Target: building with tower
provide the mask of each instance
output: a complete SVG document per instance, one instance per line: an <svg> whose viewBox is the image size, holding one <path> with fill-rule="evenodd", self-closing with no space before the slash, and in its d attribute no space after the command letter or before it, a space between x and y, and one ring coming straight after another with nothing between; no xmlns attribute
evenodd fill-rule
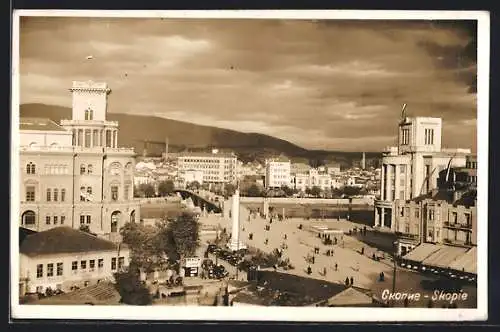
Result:
<svg viewBox="0 0 500 332"><path fill-rule="evenodd" d="M91 232L112 241L119 241L119 230L127 221L135 222L140 220L139 201L133 198L135 154L133 149L118 147L118 122L106 120L108 96L111 91L106 83L84 82L75 81L70 90L72 94L72 120L61 120L60 125L48 119L38 118L20 118L20 191L21 195L20 218L21 226L38 231L43 231L63 225L78 229L83 225L88 226Z"/></svg>
<svg viewBox="0 0 500 332"><path fill-rule="evenodd" d="M463 167L466 163L466 155L470 154L470 149L442 149L441 142L442 119L429 117L409 117L403 116L399 124L398 147L390 147L385 150L382 163L380 199L375 201L375 227L381 227L395 231L395 212L394 205L396 200L409 200L427 193L437 188L438 174L444 169L451 167Z"/></svg>

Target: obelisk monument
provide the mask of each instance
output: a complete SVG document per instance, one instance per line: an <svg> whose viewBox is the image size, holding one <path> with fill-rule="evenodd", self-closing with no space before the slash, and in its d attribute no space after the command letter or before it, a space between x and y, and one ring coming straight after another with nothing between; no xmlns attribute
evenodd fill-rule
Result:
<svg viewBox="0 0 500 332"><path fill-rule="evenodd" d="M232 226L231 240L228 246L232 251L236 251L240 249L245 249L246 247L240 240L240 235L239 237L240 229L240 210L239 212L240 205L239 188L237 188L232 198L231 210Z"/></svg>

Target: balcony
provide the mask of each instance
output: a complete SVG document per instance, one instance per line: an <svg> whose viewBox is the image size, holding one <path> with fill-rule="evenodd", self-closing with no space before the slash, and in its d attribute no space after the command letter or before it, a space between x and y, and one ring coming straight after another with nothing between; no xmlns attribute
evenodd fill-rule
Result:
<svg viewBox="0 0 500 332"><path fill-rule="evenodd" d="M123 147L116 148L106 147L105 150L106 153L111 154L115 154L113 153L120 154L135 154L135 152L133 148L129 148Z"/></svg>
<svg viewBox="0 0 500 332"><path fill-rule="evenodd" d="M20 152L45 152L64 153L72 153L74 150L73 146L39 146L33 145L35 146L20 146Z"/></svg>
<svg viewBox="0 0 500 332"><path fill-rule="evenodd" d="M119 125L117 121L97 120L69 120L65 119L60 121L61 126L79 126L86 127L99 126L114 127L118 127Z"/></svg>
<svg viewBox="0 0 500 332"><path fill-rule="evenodd" d="M417 240L419 239L419 235L417 234L406 233L400 232L395 232L395 235L400 239L413 240Z"/></svg>
<svg viewBox="0 0 500 332"><path fill-rule="evenodd" d="M444 222L444 227L458 229L464 229L468 230L472 229L472 225L470 224L463 224L456 222Z"/></svg>

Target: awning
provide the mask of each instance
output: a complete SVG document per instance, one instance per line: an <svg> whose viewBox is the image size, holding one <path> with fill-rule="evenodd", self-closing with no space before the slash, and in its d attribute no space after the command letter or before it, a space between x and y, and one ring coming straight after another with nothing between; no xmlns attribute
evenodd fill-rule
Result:
<svg viewBox="0 0 500 332"><path fill-rule="evenodd" d="M451 268L458 271L462 271L470 273L477 274L477 249L478 248L474 247L469 250L463 255L450 264L450 268Z"/></svg>
<svg viewBox="0 0 500 332"><path fill-rule="evenodd" d="M425 265L445 268L449 268L452 262L464 255L468 250L468 248L457 247L449 246L440 246L441 248L426 258L422 263Z"/></svg>
<svg viewBox="0 0 500 332"><path fill-rule="evenodd" d="M402 257L403 259L421 263L422 261L440 249L440 248L433 244L427 243L423 243L418 246L409 252L409 253Z"/></svg>
<svg viewBox="0 0 500 332"><path fill-rule="evenodd" d="M431 267L434 267L452 269L458 271L462 271L470 273L477 273L477 251L476 247L471 248L450 246L448 245L439 245L427 243L423 243L401 258L412 261Z"/></svg>

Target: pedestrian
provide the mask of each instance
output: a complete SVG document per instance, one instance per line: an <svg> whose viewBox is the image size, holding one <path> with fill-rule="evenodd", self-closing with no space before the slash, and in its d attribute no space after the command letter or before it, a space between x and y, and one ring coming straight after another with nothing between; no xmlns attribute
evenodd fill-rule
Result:
<svg viewBox="0 0 500 332"><path fill-rule="evenodd" d="M307 274L311 274L312 272L312 270L311 266L308 266L307 270Z"/></svg>
<svg viewBox="0 0 500 332"><path fill-rule="evenodd" d="M364 247L362 247L361 250L361 255L364 255Z"/></svg>
<svg viewBox="0 0 500 332"><path fill-rule="evenodd" d="M349 279L347 276L345 282L346 287L350 286L349 285Z"/></svg>
<svg viewBox="0 0 500 332"><path fill-rule="evenodd" d="M327 271L326 266L325 268L324 266L323 273L325 277L327 273Z"/></svg>
<svg viewBox="0 0 500 332"><path fill-rule="evenodd" d="M313 265L315 262L315 256L312 256L312 260L311 258L312 262Z"/></svg>
<svg viewBox="0 0 500 332"><path fill-rule="evenodd" d="M287 240L287 234L285 234L284 237L285 240Z"/></svg>
<svg viewBox="0 0 500 332"><path fill-rule="evenodd" d="M335 271L338 271L338 265L339 264L335 263Z"/></svg>
<svg viewBox="0 0 500 332"><path fill-rule="evenodd" d="M335 245L336 245L338 241L336 236L335 238L334 236L334 241Z"/></svg>
<svg viewBox="0 0 500 332"><path fill-rule="evenodd" d="M350 285L353 286L353 284L354 280L352 276L350 278Z"/></svg>
<svg viewBox="0 0 500 332"><path fill-rule="evenodd" d="M372 254L372 259L375 260L376 260L375 253Z"/></svg>

